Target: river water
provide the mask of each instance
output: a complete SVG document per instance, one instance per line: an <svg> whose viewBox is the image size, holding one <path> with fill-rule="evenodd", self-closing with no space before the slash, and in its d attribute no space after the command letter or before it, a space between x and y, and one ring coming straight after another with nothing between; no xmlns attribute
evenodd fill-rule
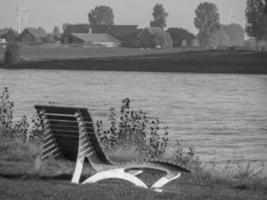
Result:
<svg viewBox="0 0 267 200"><path fill-rule="evenodd" d="M170 152L177 138L184 146L194 145L202 161L211 161L215 160L219 163L224 163L228 160L249 161L255 162L260 161L267 163L267 75L261 75L202 74L178 73L111 72L56 70L52 71L38 70L8 70L0 69L0 87L6 86L10 89L11 98L15 103L15 114L17 118L25 114L29 117L34 113L34 104L46 104L50 102L72 106L87 106L95 119L107 120L107 114L110 107L119 107L122 99L126 97L130 98L132 107L137 110L141 109L151 116L159 118L163 126L168 126L170 135Z"/></svg>

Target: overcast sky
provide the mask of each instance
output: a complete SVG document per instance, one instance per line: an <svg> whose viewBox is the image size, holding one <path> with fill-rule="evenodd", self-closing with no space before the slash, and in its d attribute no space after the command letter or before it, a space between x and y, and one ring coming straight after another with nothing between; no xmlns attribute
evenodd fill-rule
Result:
<svg viewBox="0 0 267 200"><path fill-rule="evenodd" d="M72 23L88 23L88 12L98 5L107 5L112 7L115 18L115 24L135 24L140 26L138 27L145 27L149 25L149 22L152 18L152 9L156 3L160 3L164 5L165 9L169 14L167 22L168 27L180 27L185 28L195 33L197 32L193 23L195 14L194 11L198 4L206 0L29 0L29 26L34 27L42 26L50 33L55 25L60 27L61 30L63 22ZM214 2L218 7L222 24L228 24L232 22L238 23L245 27L245 9L246 5L245 0L208 0L208 2ZM0 0L0 28L7 27L11 27L16 28L16 5L24 6L26 0Z"/></svg>

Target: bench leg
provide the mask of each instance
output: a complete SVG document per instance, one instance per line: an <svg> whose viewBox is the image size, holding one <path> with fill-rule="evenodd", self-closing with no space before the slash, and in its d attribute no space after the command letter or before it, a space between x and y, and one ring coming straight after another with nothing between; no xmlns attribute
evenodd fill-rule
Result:
<svg viewBox="0 0 267 200"><path fill-rule="evenodd" d="M176 174L178 175L167 175L161 178L152 185L151 188L152 189L155 191L160 192L162 192L162 187L168 183L180 177L181 175L181 173Z"/></svg>
<svg viewBox="0 0 267 200"><path fill-rule="evenodd" d="M78 158L76 162L76 164L75 168L71 182L72 183L79 184L80 179L83 168L84 160L84 158Z"/></svg>
<svg viewBox="0 0 267 200"><path fill-rule="evenodd" d="M102 180L116 178L116 179L120 179L125 180L132 183L136 186L144 188L147 188L147 185L141 180L135 176L124 171L123 167L122 169L114 169L101 172L99 172L85 180L82 184L91 183L95 183Z"/></svg>

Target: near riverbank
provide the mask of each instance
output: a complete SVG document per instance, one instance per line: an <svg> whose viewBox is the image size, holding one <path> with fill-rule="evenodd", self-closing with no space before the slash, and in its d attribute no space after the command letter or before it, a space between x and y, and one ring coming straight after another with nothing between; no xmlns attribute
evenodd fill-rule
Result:
<svg viewBox="0 0 267 200"><path fill-rule="evenodd" d="M141 199L145 200L166 199L173 200L177 199L184 200L190 200L194 199L203 200L209 199L216 200L226 199L231 200L250 200L255 199L262 200L266 200L267 190L267 179L256 173L249 166L244 169L237 165L234 171L227 167L221 174L216 173L213 166L210 170L205 170L200 166L196 168L189 174L184 174L178 179L165 186L163 193L159 193L149 190L138 188L127 182L120 180L108 180L93 184L77 185L69 183L70 181L74 167L74 163L61 160L55 160L51 159L41 163L39 157L41 149L41 144L35 143L25 143L19 139L11 140L0 138L0 199L6 199L13 200L22 199L33 200L38 199L42 200L51 199L84 199L101 200L105 199L116 200L132 200ZM146 176L141 177L145 182L149 184L153 182L158 175L152 171ZM83 178L88 177L92 172L91 167L86 165L83 174Z"/></svg>
<svg viewBox="0 0 267 200"><path fill-rule="evenodd" d="M178 72L201 73L226 73L249 74L267 74L267 52L245 51L236 50L232 51L228 50L198 51L169 51L164 52L159 50L157 51L145 52L148 54L139 54L132 52L128 54L122 50L115 53L115 54L105 52L103 56L99 55L94 57L85 55L80 58L78 53L75 57L69 57L51 58L47 57L42 59L35 59L25 60L17 64L9 66L1 66L1 68L16 69L47 69L86 70L120 71L134 71L157 72Z"/></svg>

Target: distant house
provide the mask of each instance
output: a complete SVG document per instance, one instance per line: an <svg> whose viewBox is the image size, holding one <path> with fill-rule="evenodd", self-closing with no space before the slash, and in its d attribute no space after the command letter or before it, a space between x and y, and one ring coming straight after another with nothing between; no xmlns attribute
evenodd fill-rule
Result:
<svg viewBox="0 0 267 200"><path fill-rule="evenodd" d="M90 32L98 34L109 34L121 41L122 45L122 46L126 46L133 37L137 29L137 25L96 25L88 27L91 29Z"/></svg>
<svg viewBox="0 0 267 200"><path fill-rule="evenodd" d="M76 33L80 34L84 34L89 33L89 25L87 24L68 24L64 30L63 35L62 33L61 39L62 43L66 43L66 44L70 42L68 41L72 39L68 39L72 37L72 34Z"/></svg>
<svg viewBox="0 0 267 200"><path fill-rule="evenodd" d="M4 30L0 30L0 47L4 47L2 48L6 47L6 42L7 42L4 36L7 32L9 30L6 29L2 29Z"/></svg>
<svg viewBox="0 0 267 200"><path fill-rule="evenodd" d="M79 33L73 33L68 36L68 43L71 44L81 44L84 46L93 46L110 47L117 47L121 45L121 43L120 41L109 34L97 34Z"/></svg>
<svg viewBox="0 0 267 200"><path fill-rule="evenodd" d="M6 37L4 36L8 33L9 29L1 29L0 32L0 38L2 39Z"/></svg>
<svg viewBox="0 0 267 200"><path fill-rule="evenodd" d="M172 40L168 32L164 31L162 28L158 27L150 27L140 30L139 31L137 34L136 40L137 47L142 48L171 48L172 46Z"/></svg>
<svg viewBox="0 0 267 200"><path fill-rule="evenodd" d="M103 40L105 37L105 41L109 39L113 41L112 44L106 45L107 43L103 46L117 46L118 44L121 46L127 46L128 41L132 38L137 28L137 25L96 25L92 26L87 24L76 24L72 25L67 25L61 38L61 41L66 44L73 43L73 41L77 42L77 41L74 37L78 37L74 35L76 34L84 34L82 35L78 35L83 37L82 40L89 39L94 39L94 43L96 43L95 39L96 40L99 39ZM89 35L91 34L93 36L86 36L86 34ZM86 44L89 41L85 41ZM100 44L103 41L99 41ZM98 36L96 35L101 34Z"/></svg>
<svg viewBox="0 0 267 200"><path fill-rule="evenodd" d="M89 25L87 24L68 24L64 30L63 34L68 35L68 34L77 33L89 33Z"/></svg>
<svg viewBox="0 0 267 200"><path fill-rule="evenodd" d="M17 39L17 41L24 43L42 43L47 42L47 35L44 29L40 28L28 28L24 29L22 33L21 33Z"/></svg>
<svg viewBox="0 0 267 200"><path fill-rule="evenodd" d="M254 38L250 38L246 40L245 41L243 47L243 48L251 50L267 50L267 41L258 41Z"/></svg>
<svg viewBox="0 0 267 200"><path fill-rule="evenodd" d="M192 40L192 47L197 48L201 47L200 46L200 43L198 38L196 36L196 38Z"/></svg>
<svg viewBox="0 0 267 200"><path fill-rule="evenodd" d="M18 36L17 32L10 28L4 28L6 29L1 29L0 32L0 40L5 41L10 41L15 40Z"/></svg>
<svg viewBox="0 0 267 200"><path fill-rule="evenodd" d="M5 48L7 44L6 40L4 39L6 38L0 38L0 46L1 48Z"/></svg>

